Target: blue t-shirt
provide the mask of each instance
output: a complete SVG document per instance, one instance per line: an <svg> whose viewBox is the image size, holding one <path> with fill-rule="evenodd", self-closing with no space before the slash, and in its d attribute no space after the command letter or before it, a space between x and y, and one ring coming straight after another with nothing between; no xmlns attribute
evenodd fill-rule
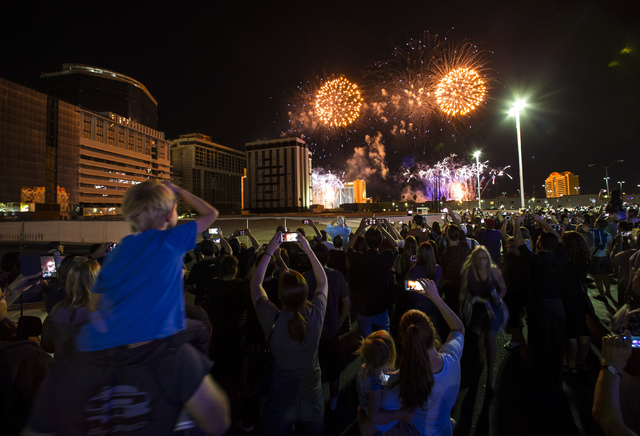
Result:
<svg viewBox="0 0 640 436"><path fill-rule="evenodd" d="M182 279L182 259L185 253L194 247L196 238L197 225L194 221L166 230L150 230L142 233L126 236L108 257L97 279L92 292L101 295L97 311L91 314L89 323L82 328L77 338L77 346L80 351L93 351L150 340L164 338L175 334L186 327Z"/></svg>
<svg viewBox="0 0 640 436"><path fill-rule="evenodd" d="M333 226L329 223L326 230L327 233L332 239L339 235L343 238L343 246L346 246L348 244L351 231L350 227L345 224L345 226Z"/></svg>

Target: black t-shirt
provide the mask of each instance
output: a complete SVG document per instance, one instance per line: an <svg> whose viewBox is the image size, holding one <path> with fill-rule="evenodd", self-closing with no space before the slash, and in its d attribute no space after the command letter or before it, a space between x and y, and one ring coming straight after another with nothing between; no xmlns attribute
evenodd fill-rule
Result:
<svg viewBox="0 0 640 436"><path fill-rule="evenodd" d="M219 264L219 258L214 258L212 259L206 259L194 265L191 270L186 282L187 284L196 286L194 294L201 297L204 293L210 281L214 278L218 276Z"/></svg>
<svg viewBox="0 0 640 436"><path fill-rule="evenodd" d="M329 339L335 337L340 329L339 318L339 304L342 298L349 297L346 281L341 272L330 268L324 268L327 278L328 292L327 304L321 339ZM308 295L308 300L312 300L317 288L317 282L313 271L306 271L303 275L308 285L309 294Z"/></svg>
<svg viewBox="0 0 640 436"><path fill-rule="evenodd" d="M398 253L397 247L380 252L372 250L363 253L350 249L347 253L351 283L351 292L356 310L363 316L371 316L379 314L387 310L393 301L393 283L391 271Z"/></svg>
<svg viewBox="0 0 640 436"><path fill-rule="evenodd" d="M172 434L178 416L183 406L193 395L211 368L211 361L190 344L171 345L169 341L160 340L132 349L124 347L77 354L71 359L56 363L41 386L29 422L29 427L36 432L47 433L54 432L67 435L106 434L125 433L129 435L151 435Z"/></svg>
<svg viewBox="0 0 640 436"><path fill-rule="evenodd" d="M340 271L346 277L347 272L346 261L346 252L343 250L331 249L329 251L329 255L326 266L333 269Z"/></svg>
<svg viewBox="0 0 640 436"><path fill-rule="evenodd" d="M524 244L517 247L521 255L529 265L531 269L531 277L530 298L560 298L563 291L563 284L567 266L567 258L565 248L562 243L558 243L556 247L553 251L547 252L532 253Z"/></svg>

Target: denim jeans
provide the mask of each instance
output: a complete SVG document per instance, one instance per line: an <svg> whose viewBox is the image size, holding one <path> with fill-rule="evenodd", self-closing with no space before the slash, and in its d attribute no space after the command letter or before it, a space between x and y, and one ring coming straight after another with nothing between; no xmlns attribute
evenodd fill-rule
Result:
<svg viewBox="0 0 640 436"><path fill-rule="evenodd" d="M374 331L380 330L384 330L389 331L390 323L389 317L388 310L387 310L379 314L367 317L362 315L358 314L358 324L360 329L362 333L365 338L369 335Z"/></svg>
<svg viewBox="0 0 640 436"><path fill-rule="evenodd" d="M316 393L310 393L308 397L297 401L288 401L276 400L265 397L262 398L261 410L261 428L263 436L285 436L293 434L293 427L295 426L296 434L301 435L320 436L324 435L324 397L323 392L320 388Z"/></svg>

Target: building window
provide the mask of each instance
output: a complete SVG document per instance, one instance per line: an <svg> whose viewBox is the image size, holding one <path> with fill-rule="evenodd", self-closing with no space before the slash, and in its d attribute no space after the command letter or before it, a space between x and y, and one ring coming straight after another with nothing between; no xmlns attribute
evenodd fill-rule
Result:
<svg viewBox="0 0 640 436"><path fill-rule="evenodd" d="M125 133L124 129L120 128L118 130L118 147L123 148L125 148Z"/></svg>
<svg viewBox="0 0 640 436"><path fill-rule="evenodd" d="M97 118L96 123L96 141L103 142L104 142L104 128L103 121Z"/></svg>
<svg viewBox="0 0 640 436"><path fill-rule="evenodd" d="M134 136L133 132L130 131L128 137L128 149L132 151L135 149L134 146L135 142L134 141Z"/></svg>
<svg viewBox="0 0 640 436"><path fill-rule="evenodd" d="M91 139L91 117L86 115L83 118L83 134L84 138Z"/></svg>
<svg viewBox="0 0 640 436"><path fill-rule="evenodd" d="M110 123L108 130L108 144L111 145L115 145L115 123Z"/></svg>

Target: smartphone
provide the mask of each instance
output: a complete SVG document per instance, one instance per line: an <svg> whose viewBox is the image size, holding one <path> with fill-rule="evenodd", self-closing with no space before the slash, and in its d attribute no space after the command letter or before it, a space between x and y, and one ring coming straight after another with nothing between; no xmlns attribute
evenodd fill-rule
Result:
<svg viewBox="0 0 640 436"><path fill-rule="evenodd" d="M220 229L218 228L209 228L208 231L209 234L212 235L219 235L220 233Z"/></svg>
<svg viewBox="0 0 640 436"><path fill-rule="evenodd" d="M484 224L485 223L485 219L483 218L481 218L481 223Z"/></svg>
<svg viewBox="0 0 640 436"><path fill-rule="evenodd" d="M222 238L212 238L212 242L215 243L220 243L221 239Z"/></svg>
<svg viewBox="0 0 640 436"><path fill-rule="evenodd" d="M386 219L381 219L383 218L379 219L378 220L377 219L378 223L383 224L385 220Z"/></svg>
<svg viewBox="0 0 640 436"><path fill-rule="evenodd" d="M621 232L621 236L626 237L628 237L632 235L632 232Z"/></svg>
<svg viewBox="0 0 640 436"><path fill-rule="evenodd" d="M376 219L374 218L370 218L366 220L366 224L369 225L375 225L376 223Z"/></svg>
<svg viewBox="0 0 640 436"><path fill-rule="evenodd" d="M407 214L408 216L412 216L413 215L413 211L411 210L407 210Z"/></svg>
<svg viewBox="0 0 640 436"><path fill-rule="evenodd" d="M117 244L116 243L112 243L105 251L105 253L108 253L114 250Z"/></svg>
<svg viewBox="0 0 640 436"><path fill-rule="evenodd" d="M405 290L410 291L416 291L423 290L423 288L421 284L417 281L410 280L406 280L405 283Z"/></svg>
<svg viewBox="0 0 640 436"><path fill-rule="evenodd" d="M282 234L282 242L297 242L298 240L298 233L294 232L287 232Z"/></svg>
<svg viewBox="0 0 640 436"><path fill-rule="evenodd" d="M395 225L395 221L390 221L391 226L392 225Z"/></svg>
<svg viewBox="0 0 640 436"><path fill-rule="evenodd" d="M420 231L422 232L426 232L427 231L426 228L421 228Z"/></svg>
<svg viewBox="0 0 640 436"><path fill-rule="evenodd" d="M309 220L308 219L304 219L303 221L302 219L302 224L307 225L309 224Z"/></svg>
<svg viewBox="0 0 640 436"><path fill-rule="evenodd" d="M443 207L442 212L447 213L448 213L448 208L444 208Z"/></svg>
<svg viewBox="0 0 640 436"><path fill-rule="evenodd" d="M40 262L42 277L47 278L57 277L57 268L55 256L52 254L48 254L46 255L40 255Z"/></svg>
<svg viewBox="0 0 640 436"><path fill-rule="evenodd" d="M441 215L441 220L445 221L446 219L446 215Z"/></svg>
<svg viewBox="0 0 640 436"><path fill-rule="evenodd" d="M640 336L632 336L632 348L640 348ZM627 340L627 336L621 335L618 337L623 341Z"/></svg>
<svg viewBox="0 0 640 436"><path fill-rule="evenodd" d="M239 235L245 235L245 230L239 230Z"/></svg>

